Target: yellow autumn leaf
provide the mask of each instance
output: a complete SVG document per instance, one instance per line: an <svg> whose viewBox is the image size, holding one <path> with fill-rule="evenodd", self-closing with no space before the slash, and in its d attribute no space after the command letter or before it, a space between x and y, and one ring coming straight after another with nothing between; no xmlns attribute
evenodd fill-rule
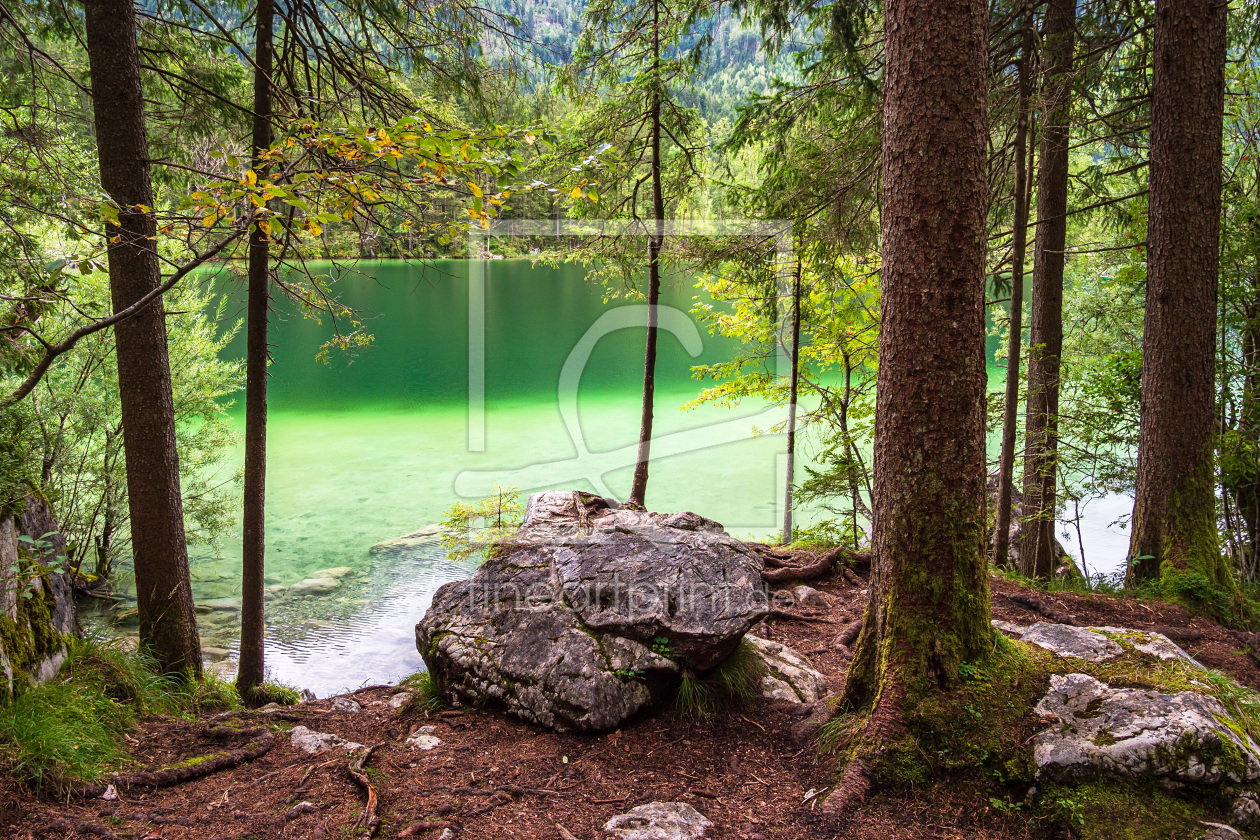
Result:
<svg viewBox="0 0 1260 840"><path fill-rule="evenodd" d="M581 190L580 186L575 186L571 192L571 198L576 199L581 197Z"/></svg>
<svg viewBox="0 0 1260 840"><path fill-rule="evenodd" d="M311 222L308 227L308 231L311 235L316 236L321 236L323 228L318 224L314 222Z"/></svg>
<svg viewBox="0 0 1260 840"><path fill-rule="evenodd" d="M483 192L480 187L476 184L472 182L467 182L467 185L471 191L475 198L483 198Z"/></svg>
<svg viewBox="0 0 1260 840"><path fill-rule="evenodd" d="M245 179L249 186L254 186L257 182L257 176L255 172L251 169L245 173Z"/></svg>

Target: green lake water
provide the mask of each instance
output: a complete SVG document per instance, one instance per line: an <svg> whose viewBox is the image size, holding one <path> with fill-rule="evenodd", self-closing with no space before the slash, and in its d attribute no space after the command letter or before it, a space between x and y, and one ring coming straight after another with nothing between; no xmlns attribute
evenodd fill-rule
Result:
<svg viewBox="0 0 1260 840"><path fill-rule="evenodd" d="M372 553L372 545L435 524L454 500L481 498L497 484L518 486L524 496L540 489L585 489L625 498L629 489L638 427L644 316L637 304L604 300L602 290L586 284L581 269L534 267L527 260L441 261L423 266L392 262L360 264L337 283L343 301L363 313L374 342L348 358L334 353L328 365L314 359L333 327L301 316L281 302L273 315L267 490L267 583L286 588L325 569L350 568L335 591L310 598L280 593L267 602L267 660L273 678L324 695L363 684L395 680L424 667L414 646L414 627L440 584L469 575L472 566L451 563L435 542L401 553ZM735 345L698 330L687 314L697 293L690 278L676 278L663 295L656 419L648 505L662 511L692 510L721 522L737 536L774 534L780 526L783 483L783 437L757 434L783 415L753 400L736 407L679 411L703 386L691 377L692 365L729 358ZM192 556L193 583L207 656L230 670L238 637L240 578L239 532L215 548L197 547ZM242 294L229 286L229 321L243 316ZM244 354L243 334L226 351L235 358ZM1000 387L1001 369L992 368L991 387Z"/></svg>

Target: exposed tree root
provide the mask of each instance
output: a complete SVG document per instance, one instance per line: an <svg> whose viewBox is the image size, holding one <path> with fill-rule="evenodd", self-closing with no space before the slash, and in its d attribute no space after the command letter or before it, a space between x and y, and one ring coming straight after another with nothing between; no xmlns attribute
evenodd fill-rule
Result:
<svg viewBox="0 0 1260 840"><path fill-rule="evenodd" d="M857 739L851 758L834 790L822 803L822 812L833 819L846 815L855 807L861 805L872 790L872 759L890 745L903 741L907 729L902 709L903 687L895 683L886 684L880 699Z"/></svg>
<svg viewBox="0 0 1260 840"><path fill-rule="evenodd" d="M365 792L366 804L353 829L361 840L369 840L374 836L380 825L380 819L376 812L379 797L363 769L378 744L361 749L351 760L347 766L347 772L356 784Z"/></svg>
<svg viewBox="0 0 1260 840"><path fill-rule="evenodd" d="M264 732L254 741L242 748L214 755L191 764L154 771L139 771L116 777L110 783L117 789L140 787L161 788L182 784L256 760L270 751L276 743L275 735L268 730ZM106 791L106 785L88 785L80 791L81 795L88 797L99 797Z"/></svg>
<svg viewBox="0 0 1260 840"><path fill-rule="evenodd" d="M842 645L847 648L851 647L857 639L862 629L863 621L859 619L846 625L835 638L835 644Z"/></svg>
<svg viewBox="0 0 1260 840"><path fill-rule="evenodd" d="M762 547L758 544L750 544L759 554L770 568L763 570L762 577L766 583L779 583L802 580L812 580L823 576L829 572L839 563L846 560L860 566L865 565L869 566L870 560L869 552L860 552L844 547L838 547L820 556L811 555L807 552L798 552L797 556L814 558L800 565L786 565L782 552Z"/></svg>
<svg viewBox="0 0 1260 840"><path fill-rule="evenodd" d="M1071 616L1033 596L1023 593L1008 593L1006 597L1011 601L1032 610L1055 623L1076 626L1078 622Z"/></svg>
<svg viewBox="0 0 1260 840"><path fill-rule="evenodd" d="M833 620L816 615L794 612L782 609L772 608L769 613L769 617L790 620L826 624L836 623Z"/></svg>

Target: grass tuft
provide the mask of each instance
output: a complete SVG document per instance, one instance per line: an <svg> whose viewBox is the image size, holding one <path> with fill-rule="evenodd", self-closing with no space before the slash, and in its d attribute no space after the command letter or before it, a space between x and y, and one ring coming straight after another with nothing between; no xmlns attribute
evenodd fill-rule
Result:
<svg viewBox="0 0 1260 840"><path fill-rule="evenodd" d="M752 705L760 695L760 682L765 673L764 663L747 643L742 642L735 652L722 663L699 677L685 672L674 700L674 714L683 719L700 719L719 713Z"/></svg>
<svg viewBox="0 0 1260 840"><path fill-rule="evenodd" d="M422 671L408 676L400 681L400 686L412 692L412 699L408 705L409 708L422 711L437 711L448 705L428 671Z"/></svg>
<svg viewBox="0 0 1260 840"><path fill-rule="evenodd" d="M81 783L99 781L121 768L129 758L121 738L142 715L181 715L236 706L235 690L220 680L209 678L203 683L186 683L157 674L155 662L141 653L124 648L118 641L89 637L68 639L69 655L56 679L28 689L0 707L0 773L36 788L51 788L62 793Z"/></svg>

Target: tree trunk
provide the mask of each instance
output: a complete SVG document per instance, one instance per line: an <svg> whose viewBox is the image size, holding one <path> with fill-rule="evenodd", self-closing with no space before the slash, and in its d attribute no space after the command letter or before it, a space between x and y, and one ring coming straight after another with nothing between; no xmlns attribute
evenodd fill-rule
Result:
<svg viewBox="0 0 1260 840"><path fill-rule="evenodd" d="M1037 178L1038 214L1035 238L1033 294L1030 321L1030 342L1025 437L1024 491L1021 506L1020 571L1028 577L1049 578L1058 559L1055 535L1058 431L1057 420L1062 342L1062 306L1066 240L1070 126L1076 0L1049 0L1043 34L1047 69L1043 90L1044 126L1041 132L1040 167Z"/></svg>
<svg viewBox="0 0 1260 840"><path fill-rule="evenodd" d="M264 680L264 620L265 502L268 346L267 339L270 296L269 259L269 235L256 225L249 237L246 373L246 414L243 510L242 602L240 656L236 686L242 699L248 702ZM261 169L260 156L272 143L272 81L274 0L258 0L257 9L254 83L253 156L255 169Z"/></svg>
<svg viewBox="0 0 1260 840"><path fill-rule="evenodd" d="M635 469L628 505L645 508L652 432L654 404L654 383L658 337L658 307L661 281L660 274L660 254L663 244L664 205L660 154L661 140L660 56L659 27L659 0L653 0L653 89L650 102L651 140L652 155L651 162L652 197L654 229L649 241L649 277L648 312L640 435Z"/></svg>
<svg viewBox="0 0 1260 840"><path fill-rule="evenodd" d="M160 299L114 326L141 644L165 673L195 677L201 674L201 654L191 589L183 517L175 423L164 308ZM101 185L119 207L118 223L106 223L111 298L115 312L124 309L161 284L154 218L148 210L154 203L151 181L134 7L131 0L85 0L84 9Z"/></svg>
<svg viewBox="0 0 1260 840"><path fill-rule="evenodd" d="M1022 27L1021 54L1017 70L1019 93L1016 133L1013 152L1015 167L1012 264L1009 317L1010 327L1008 349L1002 444L1000 459L993 557L994 567L1005 567L1008 562L1014 461L1017 427L1022 339L1022 308L1024 292L1024 272L1029 201L1027 182L1027 144L1033 35L1032 9L1030 4L1025 11Z"/></svg>
<svg viewBox="0 0 1260 840"><path fill-rule="evenodd" d="M793 494L799 367L799 358L801 315L801 295L802 265L799 255L797 259L793 296L793 309L792 336L790 354L789 417L788 421L786 479L782 540L784 544L791 543L793 530Z"/></svg>
<svg viewBox="0 0 1260 840"><path fill-rule="evenodd" d="M1154 42L1148 247L1138 468L1130 550L1130 580L1172 579L1179 571L1202 573L1215 585L1233 587L1219 549L1214 488L1214 363L1221 185L1224 76L1227 5L1216 0L1159 0L1156 7Z"/></svg>
<svg viewBox="0 0 1260 840"><path fill-rule="evenodd" d="M882 316L874 439L873 562L866 615L844 689L845 709L871 709L864 740L896 753L895 733L904 726L903 703L960 684L959 663L982 661L992 649L985 540L985 209L986 201L987 9L983 0L891 0L886 5L884 111L882 166ZM850 762L826 808L841 811L865 795L872 781L871 754Z"/></svg>

